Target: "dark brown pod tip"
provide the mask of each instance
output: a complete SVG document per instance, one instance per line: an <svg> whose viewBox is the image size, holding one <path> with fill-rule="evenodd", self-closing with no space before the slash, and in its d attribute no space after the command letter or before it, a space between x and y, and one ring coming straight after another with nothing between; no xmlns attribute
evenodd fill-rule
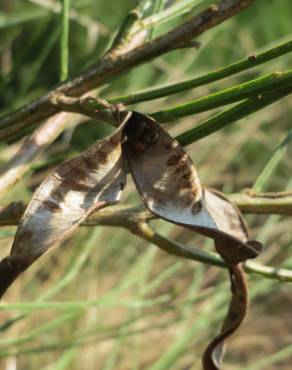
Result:
<svg viewBox="0 0 292 370"><path fill-rule="evenodd" d="M252 248L255 254L254 258L258 256L262 250L263 248L263 246L261 242L254 240L249 240L246 244Z"/></svg>
<svg viewBox="0 0 292 370"><path fill-rule="evenodd" d="M132 115L128 121L124 132L128 139L133 145L137 151L143 151L150 147L157 142L159 138L159 134L157 131L156 126L152 123L151 119L146 116L136 112L133 112Z"/></svg>
<svg viewBox="0 0 292 370"><path fill-rule="evenodd" d="M11 262L11 261L10 257L8 257L3 259L0 263L0 300L4 294L9 287L14 281L17 277L22 271L18 269L16 269L14 265Z"/></svg>

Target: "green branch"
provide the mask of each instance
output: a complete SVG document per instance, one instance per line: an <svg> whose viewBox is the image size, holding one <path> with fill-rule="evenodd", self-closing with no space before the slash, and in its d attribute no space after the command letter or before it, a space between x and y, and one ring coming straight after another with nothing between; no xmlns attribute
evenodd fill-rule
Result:
<svg viewBox="0 0 292 370"><path fill-rule="evenodd" d="M269 160L255 182L252 188L252 191L256 193L261 192L264 188L267 181L270 178L274 172L276 168L282 159L287 149L288 145L292 139L292 128L288 133L278 146L277 146Z"/></svg>
<svg viewBox="0 0 292 370"><path fill-rule="evenodd" d="M211 117L194 128L178 136L176 139L184 146L188 145L213 133L223 128L228 125L233 123L271 104L292 93L292 87L288 87L288 88L272 93L267 94L260 97L256 97L250 98L240 103L233 107Z"/></svg>
<svg viewBox="0 0 292 370"><path fill-rule="evenodd" d="M175 18L184 14L189 13L199 6L203 2L206 7L213 1L193 0L180 0L180 1L169 7L156 13L141 20L134 31L134 32L138 32L142 30L151 28L156 25L160 25L164 23L168 22Z"/></svg>
<svg viewBox="0 0 292 370"><path fill-rule="evenodd" d="M142 238L173 255L185 258L207 264L225 268L228 268L224 261L215 253L207 253L199 249L193 247L187 246L173 240L167 238L158 233L145 223L141 223L137 229L136 227L135 233ZM245 272L254 273L271 279L275 279L288 282L292 282L292 271L263 265L252 261L247 261L244 265Z"/></svg>
<svg viewBox="0 0 292 370"><path fill-rule="evenodd" d="M282 89L288 87L292 87L292 70L285 72L275 72L253 80L246 82L216 93L211 94L206 96L172 108L149 114L160 122L166 122L180 118L185 116L206 111L239 101L251 97L266 93L271 91L275 92L279 89Z"/></svg>
<svg viewBox="0 0 292 370"><path fill-rule="evenodd" d="M205 75L179 83L169 85L162 87L144 91L138 93L116 98L110 100L111 103L121 103L128 105L164 97L188 90L220 80L264 63L291 52L292 50L292 40L282 44L269 50L257 55L253 55L243 60L237 62L214 72L209 73Z"/></svg>
<svg viewBox="0 0 292 370"><path fill-rule="evenodd" d="M69 49L68 45L69 39L69 34L70 12L70 0L62 0L62 11L61 15L62 19L62 28L60 44L60 76L60 80L63 81L67 79L68 77L69 54Z"/></svg>

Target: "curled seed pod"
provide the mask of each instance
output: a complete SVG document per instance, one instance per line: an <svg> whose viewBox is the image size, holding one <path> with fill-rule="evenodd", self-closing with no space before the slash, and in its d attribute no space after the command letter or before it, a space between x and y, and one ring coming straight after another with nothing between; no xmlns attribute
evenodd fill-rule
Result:
<svg viewBox="0 0 292 370"><path fill-rule="evenodd" d="M53 171L42 183L34 194L19 224L11 250L10 256L0 262L0 293L3 294L8 287L20 273L26 269L32 262L44 253L51 247L58 244L75 230L81 222L93 212L106 206L114 204L120 201L125 181L125 171L121 145L124 123L110 137L98 142L77 157L66 161L56 167Z"/></svg>
<svg viewBox="0 0 292 370"><path fill-rule="evenodd" d="M240 263L239 265L231 266L229 270L232 297L229 305L228 312L222 326L221 331L209 344L206 349L203 356L203 370L220 370L222 365L222 360L224 349L224 340L230 336L241 324L247 312L248 300L248 290L244 272Z"/></svg>
<svg viewBox="0 0 292 370"><path fill-rule="evenodd" d="M232 297L227 315L219 335L214 338L205 351L203 358L203 364L204 370L219 370L222 359L224 340L236 330L245 316L247 308L247 288L243 271L240 263L246 260L257 256L261 248L261 244L254 241L249 241L248 231L244 221L238 209L225 198L221 193L208 189L202 189L197 173L191 160L181 146L172 138L152 119L137 113L133 113L126 128L126 132L128 139L124 145L125 153L129 168L137 188L147 208L156 215L166 220L188 228L209 237L214 240L217 251L230 267L230 273Z"/></svg>
<svg viewBox="0 0 292 370"><path fill-rule="evenodd" d="M176 141L152 119L139 113L133 113L129 120L125 131L128 139L124 145L125 155L133 178L137 188L147 208L156 215L166 220L186 227L212 238L216 241L219 252L228 264L236 264L249 258L257 257L258 252L252 243L248 244L248 232L239 210L219 193L208 189L202 189L196 170L190 158L177 141Z"/></svg>
<svg viewBox="0 0 292 370"><path fill-rule="evenodd" d="M170 221L177 220L180 214L182 220L186 215L186 211L202 199L202 188L196 171L190 159L178 143L170 136L153 120L148 117L138 113L133 113L129 120L125 132L128 139L124 145L124 149L129 168L138 191L149 210L157 215Z"/></svg>

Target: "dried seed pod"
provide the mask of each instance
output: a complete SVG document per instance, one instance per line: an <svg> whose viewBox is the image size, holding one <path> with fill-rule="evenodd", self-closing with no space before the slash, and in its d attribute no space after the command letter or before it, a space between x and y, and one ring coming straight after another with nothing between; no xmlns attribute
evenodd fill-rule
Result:
<svg viewBox="0 0 292 370"><path fill-rule="evenodd" d="M133 113L129 120L125 132L128 138L124 145L125 153L134 182L147 208L156 215L166 220L186 227L216 240L218 251L229 265L235 264L258 255L258 251L253 245L248 243L248 232L239 210L219 193L211 190L203 190L200 183L196 170L190 158L177 141L171 137L152 119L139 113Z"/></svg>
<svg viewBox="0 0 292 370"><path fill-rule="evenodd" d="M134 182L147 208L156 215L166 220L188 228L209 237L213 238L218 252L230 267L230 275L232 291L232 297L228 312L220 334L208 345L203 358L203 364L204 370L219 370L223 352L224 340L235 331L242 321L246 313L247 305L247 288L244 275L240 262L257 256L261 247L260 243L248 240L248 230L238 209L219 193L208 189L203 190L196 172L191 160L180 145L172 138L152 119L137 113L133 113L126 128L127 141L124 145L125 153Z"/></svg>
<svg viewBox="0 0 292 370"><path fill-rule="evenodd" d="M201 200L202 196L202 188L196 171L189 157L178 143L164 130L153 120L146 116L139 113L133 113L129 120L125 132L128 139L124 145L125 154L133 179L142 198L149 210L157 215L170 221L183 221L187 217L194 217L190 212L191 208Z"/></svg>
<svg viewBox="0 0 292 370"><path fill-rule="evenodd" d="M21 220L12 246L10 257L5 258L0 264L0 293L3 294L7 288L19 274L23 271L37 258L44 253L51 247L58 244L75 230L81 222L93 212L106 206L114 204L120 201L126 178L121 145L124 123L110 137L98 142L80 155L57 166L54 170L42 183L36 191Z"/></svg>
<svg viewBox="0 0 292 370"><path fill-rule="evenodd" d="M228 312L222 326L220 334L213 339L209 344L206 349L203 356L203 370L220 370L222 365L222 359L224 347L224 340L232 334L241 324L247 312L248 298L248 290L244 272L240 263L239 265L231 266L229 270L232 296L229 306Z"/></svg>

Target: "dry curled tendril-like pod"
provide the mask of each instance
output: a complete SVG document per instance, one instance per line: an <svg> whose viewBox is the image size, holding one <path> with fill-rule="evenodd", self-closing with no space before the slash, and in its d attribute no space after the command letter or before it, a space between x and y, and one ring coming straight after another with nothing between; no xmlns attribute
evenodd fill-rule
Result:
<svg viewBox="0 0 292 370"><path fill-rule="evenodd" d="M125 161L128 166L138 191L145 205L152 213L165 220L185 227L213 239L217 251L229 266L232 296L228 312L220 333L208 346L203 356L203 370L220 370L224 340L235 331L242 321L246 313L247 303L247 288L242 265L245 260L256 257L261 249L261 244L255 241L249 241L248 230L238 209L218 192L213 190L203 189L192 161L183 149L159 124L149 117L136 112L122 112L123 119L118 129L109 137L95 144L80 155L57 166L53 171L42 183L34 194L20 222L11 250L11 254L0 262L0 295L2 296L19 274L25 270L39 257L51 247L58 244L72 233L91 213L120 201L126 178Z"/></svg>

